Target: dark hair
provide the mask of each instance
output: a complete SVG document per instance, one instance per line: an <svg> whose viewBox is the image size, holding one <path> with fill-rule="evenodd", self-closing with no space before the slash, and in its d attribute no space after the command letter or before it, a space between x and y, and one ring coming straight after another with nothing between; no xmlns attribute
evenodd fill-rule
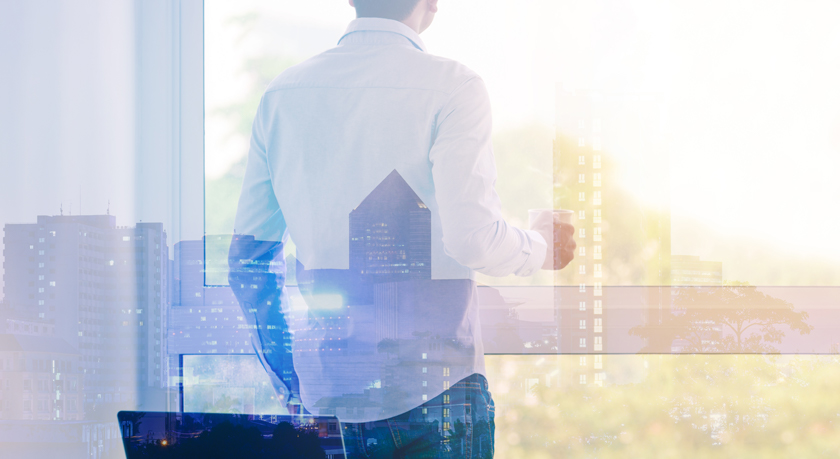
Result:
<svg viewBox="0 0 840 459"><path fill-rule="evenodd" d="M397 20L402 20L407 18L414 10L420 0L354 0L357 13L357 17L378 17Z"/></svg>

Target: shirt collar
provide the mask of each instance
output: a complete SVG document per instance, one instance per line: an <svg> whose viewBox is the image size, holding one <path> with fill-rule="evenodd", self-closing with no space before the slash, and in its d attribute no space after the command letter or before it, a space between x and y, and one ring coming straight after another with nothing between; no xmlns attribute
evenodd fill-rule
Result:
<svg viewBox="0 0 840 459"><path fill-rule="evenodd" d="M344 35L339 40L339 45L345 37L356 32L373 31L388 32L401 35L411 42L412 45L421 51L426 52L426 47L418 33L400 21L382 18L358 18L350 22Z"/></svg>

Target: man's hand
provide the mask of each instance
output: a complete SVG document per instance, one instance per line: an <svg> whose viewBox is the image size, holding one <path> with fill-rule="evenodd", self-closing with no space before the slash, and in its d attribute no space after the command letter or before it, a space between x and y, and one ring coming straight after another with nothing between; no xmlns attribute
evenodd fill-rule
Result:
<svg viewBox="0 0 840 459"><path fill-rule="evenodd" d="M541 228L536 228L543 236L547 243L547 253L542 269L549 270L559 270L565 268L574 258L574 252L577 246L574 237L575 229L573 225L559 221L560 216L554 213L553 232L549 232L547 223Z"/></svg>

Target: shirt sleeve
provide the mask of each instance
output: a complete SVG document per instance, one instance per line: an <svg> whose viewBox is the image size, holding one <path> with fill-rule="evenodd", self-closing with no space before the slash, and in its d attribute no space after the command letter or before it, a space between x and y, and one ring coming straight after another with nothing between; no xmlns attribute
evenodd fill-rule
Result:
<svg viewBox="0 0 840 459"><path fill-rule="evenodd" d="M266 122L263 103L261 103L253 124L252 132L245 174L236 214L234 228L234 233L239 235L252 236L257 240L266 241L282 242L286 234L286 223L274 192L271 175L268 163L265 136L265 126Z"/></svg>
<svg viewBox="0 0 840 459"><path fill-rule="evenodd" d="M487 275L502 276L513 274L520 276L531 276L543 265L547 248L546 242L538 232L519 229L509 224L502 217L500 199L494 187L497 176L491 141L492 122L489 96L483 81L474 76L454 91L438 116L434 143L429 153L443 233L444 248L447 254L463 265Z"/></svg>

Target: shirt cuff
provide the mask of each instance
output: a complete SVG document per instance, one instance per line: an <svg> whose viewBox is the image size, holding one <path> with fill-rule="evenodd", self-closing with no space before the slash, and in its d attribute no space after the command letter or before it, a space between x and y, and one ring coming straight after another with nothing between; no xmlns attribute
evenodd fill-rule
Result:
<svg viewBox="0 0 840 459"><path fill-rule="evenodd" d="M523 252L527 257L523 265L518 270L513 273L517 276L524 277L535 275L541 268L544 263L547 252L547 244L543 237L538 232L531 230L524 230L524 235L527 239L523 245Z"/></svg>

